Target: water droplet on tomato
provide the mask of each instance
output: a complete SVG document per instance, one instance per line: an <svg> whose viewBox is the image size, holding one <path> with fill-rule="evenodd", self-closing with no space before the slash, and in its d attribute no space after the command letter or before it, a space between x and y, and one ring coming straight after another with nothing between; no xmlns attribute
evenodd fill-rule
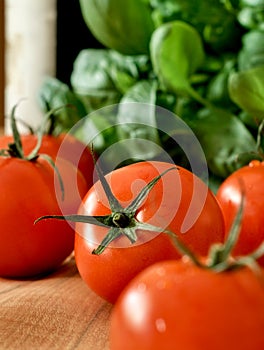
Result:
<svg viewBox="0 0 264 350"><path fill-rule="evenodd" d="M159 280L158 282L157 280L156 287L160 290L165 289L167 284L165 280Z"/></svg>
<svg viewBox="0 0 264 350"><path fill-rule="evenodd" d="M156 271L156 273L160 276L164 276L166 273L165 269L163 267L159 267Z"/></svg>
<svg viewBox="0 0 264 350"><path fill-rule="evenodd" d="M166 323L164 319L160 318L158 318L157 320L156 318L155 325L158 332L163 333L166 331Z"/></svg>
<svg viewBox="0 0 264 350"><path fill-rule="evenodd" d="M137 289L140 293L141 291L141 293L146 291L146 284L144 283L139 283L137 287Z"/></svg>

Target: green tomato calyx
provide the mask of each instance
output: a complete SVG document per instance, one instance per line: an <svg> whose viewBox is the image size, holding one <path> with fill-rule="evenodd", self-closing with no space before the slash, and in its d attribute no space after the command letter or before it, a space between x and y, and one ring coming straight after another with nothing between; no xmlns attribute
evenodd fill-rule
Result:
<svg viewBox="0 0 264 350"><path fill-rule="evenodd" d="M154 226L147 223L138 221L136 217L136 213L156 183L167 173L173 170L177 170L177 166L172 166L154 178L142 188L138 194L126 208L122 207L112 191L96 160L94 158L95 167L99 180L101 183L104 191L108 200L111 213L107 215L100 216L78 215L46 215L41 217L34 222L36 223L44 219L53 219L66 220L74 222L79 222L101 226L109 229L106 235L96 249L91 253L96 254L101 254L110 243L122 235L126 236L133 245L137 240L137 230L168 233L175 237L175 234L164 228ZM92 154L94 156L93 151Z"/></svg>
<svg viewBox="0 0 264 350"><path fill-rule="evenodd" d="M235 257L232 254L234 248L238 240L242 223L242 219L245 199L243 184L241 182L241 196L240 205L233 223L226 240L224 243L218 243L212 245L208 255L207 261L203 264L197 257L194 261L197 265L203 268L207 268L217 272L229 271L246 266L250 267L254 271L258 272L260 268L256 260L261 257L264 253L264 242L254 251L251 254L243 256Z"/></svg>
<svg viewBox="0 0 264 350"><path fill-rule="evenodd" d="M45 154L40 154L39 152L42 142L43 135L45 134L45 129L46 123L52 113L54 113L54 110L51 111L45 116L44 121L40 128L39 132L37 134L37 142L31 153L25 156L24 152L20 134L17 127L17 122L15 117L15 113L18 105L17 103L12 109L11 114L11 126L14 142L10 143L7 149L0 150L0 156L6 157L17 158L22 159L26 161L34 162L40 157L46 160L54 170L58 178L61 190L62 195L62 199L64 199L64 187L62 179L60 173L53 160L49 155ZM32 134L32 129L30 129L30 130Z"/></svg>
<svg viewBox="0 0 264 350"><path fill-rule="evenodd" d="M123 228L127 227L130 224L131 220L129 216L126 213L122 212L118 212L113 215L113 223L117 226L115 227Z"/></svg>

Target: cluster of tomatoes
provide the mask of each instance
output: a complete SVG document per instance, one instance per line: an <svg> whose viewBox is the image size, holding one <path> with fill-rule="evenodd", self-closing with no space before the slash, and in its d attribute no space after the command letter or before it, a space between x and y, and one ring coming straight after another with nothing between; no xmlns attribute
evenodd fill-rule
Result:
<svg viewBox="0 0 264 350"><path fill-rule="evenodd" d="M114 304L110 327L110 350L133 349L182 349L186 350L235 348L261 350L264 345L264 339L262 331L264 324L264 282L262 248L257 250L263 241L264 231L262 223L263 189L259 185L264 177L264 167L262 162L254 161L227 178L220 188L216 196L192 173L178 166L171 172L171 164L156 162L141 162L118 169L105 176L115 197L125 208L129 208L137 195L159 174L163 174L137 209L135 215L136 220L158 227L166 227L162 233L151 235L151 227L139 226L137 241L130 245L126 236L118 236L99 254L93 254L109 228L99 227L81 222L76 225L75 257L79 272L90 288L103 298ZM99 181L89 191L79 209L79 214L89 217L106 217L115 211L107 203L104 185ZM229 232L240 232L237 241L228 240ZM237 219L244 195L242 218ZM120 230L125 233L125 225L120 225ZM169 233L174 232L177 243ZM189 225L185 226L187 216L190 220ZM131 230L134 226L127 223ZM181 258L181 252L187 253Z"/></svg>
<svg viewBox="0 0 264 350"><path fill-rule="evenodd" d="M177 167L180 182L175 181L173 171L163 177L163 191L158 185L150 194L150 201L146 201L137 213L152 212L153 201L160 201L161 196L165 197L162 215L173 210L175 196L181 196L179 205L169 227L188 250L180 257L175 245L176 252L166 246L171 237L163 233L141 246L126 249L123 256L119 249L111 249L103 258L105 265L99 267L99 272L113 265L114 271L107 271L111 278L106 280L116 293L115 280L122 286L121 294L110 295L106 285L101 284L102 296L114 302L110 328L110 350L133 349L151 350L160 349L180 349L189 350L210 349L219 350L224 348L246 350L250 349L259 350L264 348L263 328L264 324L264 275L263 271L264 261L263 254L264 228L263 223L264 191L261 183L264 178L264 162L254 161L240 169L225 180L215 196L208 190L205 200L203 184L195 190L204 201L195 222L186 233L181 233L181 226L190 205L191 192L194 196L194 188L191 183L198 181L194 174ZM159 261L144 269L123 286L121 281L138 264L144 262L144 256L158 255L165 245L168 255L158 256ZM145 179L156 175L143 163L130 166L132 180L138 178ZM117 198L123 197L118 181L125 178L128 168L114 172L111 179ZM154 224L158 225L160 218L154 215ZM131 178L123 185L129 189ZM84 277L93 286L85 272ZM131 256L133 249L138 252ZM195 201L199 205L199 201L196 196ZM163 164L162 168L171 166ZM149 219L147 214L143 219ZM89 260L95 259L92 255Z"/></svg>
<svg viewBox="0 0 264 350"><path fill-rule="evenodd" d="M35 157L29 157L37 142L35 135L24 135L14 144L14 136L1 136L0 149L6 150L0 157L0 217L2 229L0 235L0 277L26 277L50 272L60 265L73 250L80 275L90 288L101 297L114 304L110 329L110 350L149 349L216 350L225 348L245 350L264 350L263 328L264 324L264 259L258 249L264 238L264 227L262 218L264 205L264 189L261 185L264 175L263 163L255 161L237 171L224 181L215 196L202 180L189 171L179 166L159 161L141 162L119 168L104 176L94 160L88 147L70 135L42 135L42 142ZM239 232L239 236L227 250L225 246L231 230ZM244 197L244 205L240 220L236 220L241 204L241 192ZM93 185L94 169L100 179ZM45 158L42 154L47 155L53 160L54 166Z"/></svg>

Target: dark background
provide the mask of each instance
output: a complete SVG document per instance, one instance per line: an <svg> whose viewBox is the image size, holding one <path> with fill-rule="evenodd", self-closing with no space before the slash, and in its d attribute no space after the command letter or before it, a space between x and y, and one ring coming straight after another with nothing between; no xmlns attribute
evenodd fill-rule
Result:
<svg viewBox="0 0 264 350"><path fill-rule="evenodd" d="M79 0L57 0L57 72L56 74L57 78L67 84L70 84L70 76L72 72L74 60L82 49L91 48L98 48L102 46L93 36L86 25L83 19L80 8Z"/></svg>

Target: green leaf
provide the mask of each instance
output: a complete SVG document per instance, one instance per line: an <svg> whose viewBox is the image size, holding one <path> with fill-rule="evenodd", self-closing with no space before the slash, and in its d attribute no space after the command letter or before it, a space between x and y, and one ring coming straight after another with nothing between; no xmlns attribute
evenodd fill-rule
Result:
<svg viewBox="0 0 264 350"><path fill-rule="evenodd" d="M150 63L149 56L145 55L135 55L131 56L127 55L123 55L117 52L118 51L109 50L110 65L109 66L109 74L116 88L123 94L139 80L144 76L149 73L151 68Z"/></svg>
<svg viewBox="0 0 264 350"><path fill-rule="evenodd" d="M94 111L90 113L78 123L73 132L76 137L86 144L92 144L96 154L102 154L106 150L113 144L118 143L117 124L117 105L112 105L110 106L106 106L98 110ZM110 158L114 155L109 155L108 163L111 164L117 159L119 159L119 154L115 153L114 158Z"/></svg>
<svg viewBox="0 0 264 350"><path fill-rule="evenodd" d="M53 129L54 134L58 134L62 131L69 130L79 120L86 115L86 111L84 106L78 98L68 86L57 79L52 77L46 77L43 82L38 92L39 104L44 113L45 113L63 106L69 106L66 108L61 108L56 111L56 117L54 121L55 125L54 130Z"/></svg>
<svg viewBox="0 0 264 350"><path fill-rule="evenodd" d="M142 80L134 85L123 97L120 102L118 110L117 121L119 125L118 128L118 133L120 140L131 140L132 142L127 142L127 150L131 157L132 158L145 159L149 159L157 155L160 150L155 145L160 145L159 135L156 122L156 99L157 85L155 81ZM130 147L132 143L134 147Z"/></svg>
<svg viewBox="0 0 264 350"><path fill-rule="evenodd" d="M213 76L207 85L207 89L206 94L207 99L212 102L216 105L222 108L231 109L233 108L232 102L229 95L228 86L228 80L231 72L233 72L235 64L235 60L233 59L228 59L224 64L222 68L219 73Z"/></svg>
<svg viewBox="0 0 264 350"><path fill-rule="evenodd" d="M243 165L248 162L250 154L256 151L256 143L252 135L242 122L235 116L227 112L217 110L214 112L210 110L204 110L199 113L198 118L194 119L192 124L192 128L200 142L205 154L209 168L213 174L224 178ZM243 158L245 154L247 157Z"/></svg>
<svg viewBox="0 0 264 350"><path fill-rule="evenodd" d="M190 84L189 80L191 75L200 67L204 59L204 53L202 41L200 36L196 29L188 24L181 21L173 21L162 25L156 29L153 33L150 44L150 50L153 67L156 74L164 89L171 92L180 93L187 92L190 88Z"/></svg>
<svg viewBox="0 0 264 350"><path fill-rule="evenodd" d="M122 95L141 78L141 76L146 74L150 69L149 57L145 55L126 56L112 50L104 49L85 49L80 52L74 63L74 68L71 77L71 84L75 93L76 93L83 102L89 112L107 105L118 103Z"/></svg>
<svg viewBox="0 0 264 350"><path fill-rule="evenodd" d="M231 99L240 107L245 111L251 115L254 119L259 121L264 119L264 65L245 71L232 73L229 78L228 86Z"/></svg>
<svg viewBox="0 0 264 350"><path fill-rule="evenodd" d="M253 68L264 64L264 33L263 29L261 30L252 30L247 32L243 35L242 40L243 45L241 50L237 53L238 65L238 69L241 71L248 70Z"/></svg>
<svg viewBox="0 0 264 350"><path fill-rule="evenodd" d="M74 62L73 71L71 75L71 83L73 90L81 100L85 106L88 112L102 107L106 105L117 103L121 97L121 93L117 89L109 73L109 68L112 63L109 55L109 51L104 49L87 49L81 51Z"/></svg>
<svg viewBox="0 0 264 350"><path fill-rule="evenodd" d="M206 44L210 51L221 53L224 51L232 51L238 47L239 47L239 38L241 30L237 23L236 14L232 8L231 1L208 0L204 1L168 0L149 0L153 10L152 16L153 16L156 26L157 27L166 22L171 22L175 20L180 20L190 24L197 30Z"/></svg>
<svg viewBox="0 0 264 350"><path fill-rule="evenodd" d="M240 3L241 10L237 13L237 18L240 24L244 27L248 29L263 29L264 27L264 4L263 0L252 0L244 1L246 0L241 0Z"/></svg>
<svg viewBox="0 0 264 350"><path fill-rule="evenodd" d="M80 0L81 11L84 19L88 27L98 41L108 48L116 50L124 54L130 55L139 54L147 54L149 51L149 40L154 27L151 16L151 9L145 1L141 0L126 0L125 2L122 0Z"/></svg>

